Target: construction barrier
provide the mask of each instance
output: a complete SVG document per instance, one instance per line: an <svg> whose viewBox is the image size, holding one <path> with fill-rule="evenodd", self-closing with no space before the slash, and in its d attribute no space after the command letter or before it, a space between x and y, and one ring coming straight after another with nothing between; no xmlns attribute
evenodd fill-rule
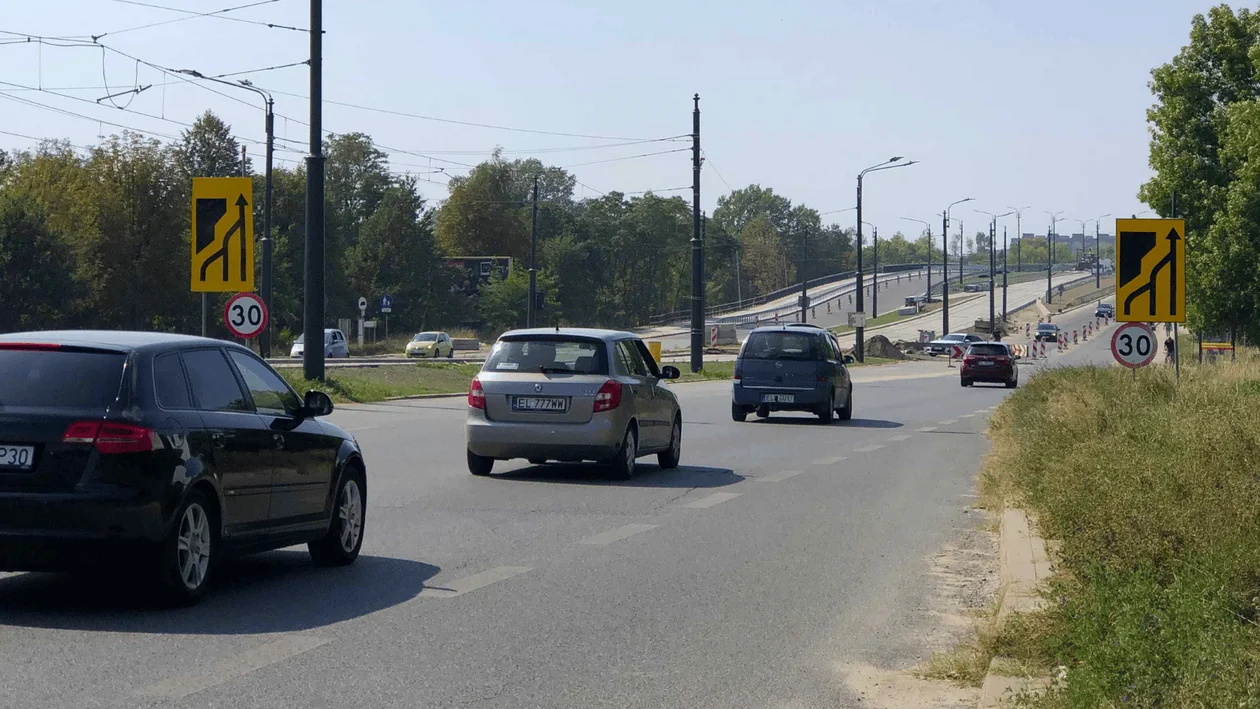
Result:
<svg viewBox="0 0 1260 709"><path fill-rule="evenodd" d="M710 347L717 347L718 337L718 329L716 326L712 326L710 333Z"/></svg>
<svg viewBox="0 0 1260 709"><path fill-rule="evenodd" d="M1079 344L1078 334L1078 330L1074 329L1073 331L1072 344L1074 345Z"/></svg>
<svg viewBox="0 0 1260 709"><path fill-rule="evenodd" d="M817 306L812 306L811 309L811 316L815 319L817 318L816 307Z"/></svg>
<svg viewBox="0 0 1260 709"><path fill-rule="evenodd" d="M829 315L831 312L831 304L829 300L826 304L826 311Z"/></svg>
<svg viewBox="0 0 1260 709"><path fill-rule="evenodd" d="M1031 324L1026 322L1025 333L1026 338L1030 338L1031 336Z"/></svg>

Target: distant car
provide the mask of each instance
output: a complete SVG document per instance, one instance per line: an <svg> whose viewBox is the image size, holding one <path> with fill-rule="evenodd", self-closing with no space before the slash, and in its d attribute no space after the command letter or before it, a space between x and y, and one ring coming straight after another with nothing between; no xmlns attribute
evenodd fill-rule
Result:
<svg viewBox="0 0 1260 709"><path fill-rule="evenodd" d="M407 344L405 348L405 356L410 357L431 358L444 357L449 358L453 357L453 342L450 336L445 332L432 331L418 333Z"/></svg>
<svg viewBox="0 0 1260 709"><path fill-rule="evenodd" d="M961 386L968 387L977 382L1003 383L1007 388L1016 388L1018 384L1018 367L1016 363L1018 357L1012 353L1007 345L999 342L984 342L972 344L963 358L960 370Z"/></svg>
<svg viewBox="0 0 1260 709"><path fill-rule="evenodd" d="M852 362L852 356L844 355L833 333L819 328L783 326L756 328L749 334L742 346L736 362L732 387L732 419L743 422L751 412L764 419L773 411L801 411L815 413L823 423L830 423L836 415L842 420L850 419L853 411L852 384L846 365Z"/></svg>
<svg viewBox="0 0 1260 709"><path fill-rule="evenodd" d="M326 358L349 357L348 342L345 335L341 330L333 328L324 329L324 346ZM304 353L304 334L300 334L293 343L290 354L291 358L301 358Z"/></svg>
<svg viewBox="0 0 1260 709"><path fill-rule="evenodd" d="M498 339L479 374L471 382L467 400L466 433L468 470L475 476L489 475L496 460L523 458L538 466L549 461L597 461L605 464L617 479L629 479L635 472L636 458L655 453L661 468L672 469L679 465L682 441L682 418L678 400L666 381L681 376L676 366L659 367L643 341L631 333L596 329L558 328L509 331Z"/></svg>
<svg viewBox="0 0 1260 709"><path fill-rule="evenodd" d="M244 346L220 340L154 333L113 331L19 332L0 336L0 466L0 571L56 571L104 565L154 579L176 603L193 603L203 596L221 560L230 554L250 553L305 543L317 565L344 565L355 561L362 545L367 496L366 468L357 441L343 430L319 419L333 411L328 395L313 390L300 397L270 366Z"/></svg>
<svg viewBox="0 0 1260 709"><path fill-rule="evenodd" d="M980 292L987 291L989 287L987 283L971 283L965 285L963 289L964 292Z"/></svg>
<svg viewBox="0 0 1260 709"><path fill-rule="evenodd" d="M942 354L949 354L955 345L962 348L964 352L972 343L979 342L984 342L983 337L975 334L965 333L951 333L939 339L929 342L925 345L924 352L929 355L934 356Z"/></svg>
<svg viewBox="0 0 1260 709"><path fill-rule="evenodd" d="M1107 318L1111 318L1115 316L1115 306L1108 303L1099 303L1097 306L1094 314L1096 318L1106 317Z"/></svg>
<svg viewBox="0 0 1260 709"><path fill-rule="evenodd" d="M1059 327L1052 323L1042 323L1038 325L1034 334L1034 341L1039 342L1058 342L1060 337L1061 331Z"/></svg>

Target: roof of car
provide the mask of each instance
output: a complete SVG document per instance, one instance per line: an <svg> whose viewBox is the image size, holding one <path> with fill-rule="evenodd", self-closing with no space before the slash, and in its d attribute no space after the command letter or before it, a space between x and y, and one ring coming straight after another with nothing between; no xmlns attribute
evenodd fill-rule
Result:
<svg viewBox="0 0 1260 709"><path fill-rule="evenodd" d="M825 333L829 331L813 325L805 325L798 323L791 323L779 325L763 326L757 327L750 331L750 334L772 332L802 332Z"/></svg>
<svg viewBox="0 0 1260 709"><path fill-rule="evenodd" d="M88 330L67 330L65 331L43 331L0 334L0 342L44 343L66 345L73 345L121 351L173 348L178 346L207 345L241 347L229 341L180 334L134 331Z"/></svg>
<svg viewBox="0 0 1260 709"><path fill-rule="evenodd" d="M591 339L610 341L638 337L631 332L592 328L562 327L558 328L537 328L512 330L502 334L500 338L547 335L553 336L558 335L567 335Z"/></svg>

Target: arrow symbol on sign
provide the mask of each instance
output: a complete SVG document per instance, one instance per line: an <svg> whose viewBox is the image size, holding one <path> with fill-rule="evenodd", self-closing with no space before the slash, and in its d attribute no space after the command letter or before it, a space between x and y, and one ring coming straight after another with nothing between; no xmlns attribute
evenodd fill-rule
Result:
<svg viewBox="0 0 1260 709"><path fill-rule="evenodd" d="M246 208L248 205L248 201L242 193L235 204L238 208L238 218L225 235L220 249L208 258L203 264L201 270L201 280L205 282L207 269L214 261L222 259L222 280L226 283L229 279L229 248L232 237L236 234L240 245L240 280L243 282L247 280L247 257L245 243Z"/></svg>
<svg viewBox="0 0 1260 709"><path fill-rule="evenodd" d="M1157 295L1157 278L1160 271L1166 267L1170 268L1169 280L1170 284L1170 315L1176 315L1177 287L1177 249L1176 242L1182 239L1174 227L1168 235L1169 247L1168 254L1155 264L1149 275L1148 282L1128 295L1124 303L1124 309L1126 316L1130 313L1132 301L1145 292L1149 298L1149 313L1156 313Z"/></svg>

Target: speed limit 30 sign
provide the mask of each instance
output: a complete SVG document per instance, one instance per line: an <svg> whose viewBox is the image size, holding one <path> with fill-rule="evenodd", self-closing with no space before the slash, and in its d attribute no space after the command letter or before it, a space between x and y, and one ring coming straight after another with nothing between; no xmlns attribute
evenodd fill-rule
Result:
<svg viewBox="0 0 1260 709"><path fill-rule="evenodd" d="M1119 364L1134 369L1149 365L1154 358L1157 350L1155 336L1150 327L1144 323L1136 322L1128 322L1120 326L1112 336L1111 349L1114 357Z"/></svg>
<svg viewBox="0 0 1260 709"><path fill-rule="evenodd" d="M247 339L255 338L267 327L269 315L266 306L258 294L251 292L244 292L234 295L226 304L224 314L225 323L233 335Z"/></svg>

